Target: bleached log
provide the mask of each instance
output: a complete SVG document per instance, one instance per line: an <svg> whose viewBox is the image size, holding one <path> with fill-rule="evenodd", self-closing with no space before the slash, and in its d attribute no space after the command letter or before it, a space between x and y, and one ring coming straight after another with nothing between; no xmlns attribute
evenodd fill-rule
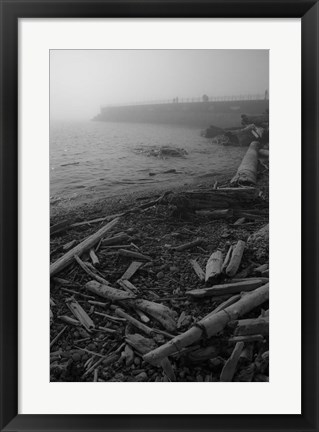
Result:
<svg viewBox="0 0 319 432"><path fill-rule="evenodd" d="M215 281L220 277L222 269L223 260L223 256L222 251L218 250L213 253L212 254L208 260L206 266L205 281L206 283Z"/></svg>
<svg viewBox="0 0 319 432"><path fill-rule="evenodd" d="M177 316L176 312L164 305L146 300L142 299L137 299L132 301L128 301L127 304L128 305L141 310L162 324L163 327L170 332L175 332L177 327L177 321L176 323Z"/></svg>
<svg viewBox="0 0 319 432"><path fill-rule="evenodd" d="M240 265L244 250L245 246L245 242L241 240L239 240L236 245L233 249L231 253L231 256L230 261L226 269L226 275L230 277L234 276L236 273Z"/></svg>
<svg viewBox="0 0 319 432"><path fill-rule="evenodd" d="M269 283L262 286L242 297L239 301L219 312L215 314L209 315L197 323L197 325L192 327L184 333L177 336L168 342L145 355L144 358L148 362L156 364L162 359L175 353L205 337L209 338L217 334L224 329L227 324L232 320L235 320L249 312L269 299Z"/></svg>
<svg viewBox="0 0 319 432"><path fill-rule="evenodd" d="M187 295L196 298L200 298L217 296L221 296L229 294L234 294L242 292L248 292L254 290L264 284L263 280L259 279L252 279L254 280L219 285L215 285L211 287L192 290L186 292Z"/></svg>
<svg viewBox="0 0 319 432"><path fill-rule="evenodd" d="M104 237L106 233L112 229L118 222L120 218L116 218L103 227L95 233L90 236L77 245L56 261L50 265L50 277L55 275L72 263L75 254L79 256L85 252L86 252L96 244L100 239Z"/></svg>
<svg viewBox="0 0 319 432"><path fill-rule="evenodd" d="M249 185L255 185L257 181L258 156L258 154L260 143L257 141L253 141L250 145L239 167L235 176L231 181L232 184Z"/></svg>
<svg viewBox="0 0 319 432"><path fill-rule="evenodd" d="M135 295L109 286L95 281L91 281L87 283L86 282L85 287L86 289L102 297L112 301L118 301L135 298L136 297Z"/></svg>
<svg viewBox="0 0 319 432"><path fill-rule="evenodd" d="M135 273L143 264L142 262L134 261L133 261L125 272L121 278L123 280L129 280Z"/></svg>
<svg viewBox="0 0 319 432"><path fill-rule="evenodd" d="M74 255L74 258L83 270L90 276L99 282L99 283L107 285L109 284L109 282L91 270L89 268L77 255Z"/></svg>
<svg viewBox="0 0 319 432"><path fill-rule="evenodd" d="M222 370L220 377L220 381L223 382L231 382L235 373L240 356L242 351L244 347L244 343L243 342L240 342L236 343L235 347L230 357L226 362Z"/></svg>
<svg viewBox="0 0 319 432"><path fill-rule="evenodd" d="M92 249L90 249L89 254L92 261L93 266L97 266L97 268L100 264L99 260L94 250Z"/></svg>

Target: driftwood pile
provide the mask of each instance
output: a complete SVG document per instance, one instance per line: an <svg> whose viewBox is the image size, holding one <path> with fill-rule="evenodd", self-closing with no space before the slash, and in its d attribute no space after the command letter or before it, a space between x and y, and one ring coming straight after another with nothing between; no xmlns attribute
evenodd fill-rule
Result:
<svg viewBox="0 0 319 432"><path fill-rule="evenodd" d="M55 247L50 268L51 288L50 316L51 328L51 380L62 381L268 381L268 342L269 326L268 203L267 196L256 187L258 166L267 176L266 164L258 165L259 144L252 142L231 185L176 194L166 193L156 199L111 217L99 218L80 224L67 222L51 229L52 243ZM83 239L72 238L74 230L88 228L92 232ZM68 242L61 236L61 232L69 232ZM99 229L94 229L96 223L106 223Z"/></svg>
<svg viewBox="0 0 319 432"><path fill-rule="evenodd" d="M268 113L258 116L248 116L244 114L241 116L242 122L242 128L234 129L222 129L212 125L201 133L201 135L207 138L213 138L212 142L216 144L221 144L227 146L249 146L253 140L257 140L262 145L268 144L269 138L269 114Z"/></svg>

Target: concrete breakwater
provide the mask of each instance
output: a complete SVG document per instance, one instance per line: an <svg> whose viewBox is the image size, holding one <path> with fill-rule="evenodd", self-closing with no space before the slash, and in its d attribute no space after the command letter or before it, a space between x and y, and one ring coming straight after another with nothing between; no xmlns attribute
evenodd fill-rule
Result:
<svg viewBox="0 0 319 432"><path fill-rule="evenodd" d="M154 104L133 105L121 106L111 106L101 107L101 112L93 119L98 121L147 123L180 125L184 125L201 128L205 128L212 124L223 128L241 126L241 114L254 115L263 114L269 107L269 99L262 99L260 100L235 100L219 101L197 102L177 102Z"/></svg>

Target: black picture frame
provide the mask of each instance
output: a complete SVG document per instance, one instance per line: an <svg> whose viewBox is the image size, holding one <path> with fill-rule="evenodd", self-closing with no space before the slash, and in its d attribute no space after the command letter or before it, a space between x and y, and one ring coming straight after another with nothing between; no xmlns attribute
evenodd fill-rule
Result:
<svg viewBox="0 0 319 432"><path fill-rule="evenodd" d="M319 3L313 0L189 0L162 1L156 0L79 1L44 0L40 1L22 0L1 0L1 158L1 224L0 228L1 246L0 272L1 278L1 384L0 407L1 411L0 426L2 431L138 431L205 431L319 431L318 412L318 295L318 199L318 129L319 26ZM18 415L18 213L18 18L92 18L176 17L187 18L197 17L232 18L301 18L302 22L302 415L296 415ZM283 314L289 314L289 305ZM289 352L286 359L289 363Z"/></svg>

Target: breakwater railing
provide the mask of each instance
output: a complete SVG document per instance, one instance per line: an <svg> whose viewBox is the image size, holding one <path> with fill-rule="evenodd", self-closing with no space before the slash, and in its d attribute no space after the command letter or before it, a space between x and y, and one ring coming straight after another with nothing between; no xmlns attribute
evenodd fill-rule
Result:
<svg viewBox="0 0 319 432"><path fill-rule="evenodd" d="M212 96L210 97L205 95L201 97L185 98L180 98L178 97L170 99L153 100L149 100L127 103L116 104L104 105L100 107L102 108L120 107L127 106L131 106L154 105L171 104L184 103L215 102L240 101L257 100L268 100L268 95L262 94L252 94L246 95L239 94L241 95L216 96Z"/></svg>

